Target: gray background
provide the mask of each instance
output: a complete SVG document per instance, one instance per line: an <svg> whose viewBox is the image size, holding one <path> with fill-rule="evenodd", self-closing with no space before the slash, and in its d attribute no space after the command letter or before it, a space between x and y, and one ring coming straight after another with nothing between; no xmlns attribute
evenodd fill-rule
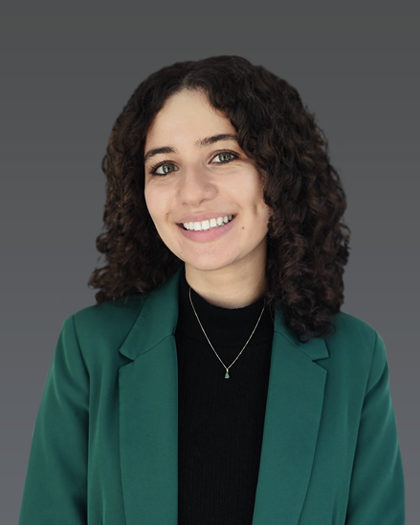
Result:
<svg viewBox="0 0 420 525"><path fill-rule="evenodd" d="M419 446L418 326L419 322L418 281L418 165L419 123L418 12L414 2L353 2L343 7L340 2L289 2L259 1L254 4L221 2L161 3L154 9L149 2L88 3L60 2L19 2L3 7L0 18L1 92L1 317L1 404L0 523L16 524L34 424L45 380L62 322L68 315L94 302L94 292L85 285L96 263L95 238L100 231L104 196L104 180L100 165L112 124L136 86L150 73L172 62L224 54L238 54L271 70L295 86L329 138L333 163L343 177L349 204L346 219L352 230L351 257L345 276L346 292L345 311L368 322L379 331L386 343L391 374L391 387L406 478L408 524L417 524L415 507L418 496Z"/></svg>

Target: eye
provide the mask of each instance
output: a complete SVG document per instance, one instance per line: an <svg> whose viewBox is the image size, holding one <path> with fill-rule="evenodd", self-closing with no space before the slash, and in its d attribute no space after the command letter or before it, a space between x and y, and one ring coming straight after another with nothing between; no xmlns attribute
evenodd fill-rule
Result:
<svg viewBox="0 0 420 525"><path fill-rule="evenodd" d="M177 171L174 169L176 165L171 162L163 161L154 166L153 165L150 169L150 174L154 175L158 175L162 176L170 173L173 171Z"/></svg>
<svg viewBox="0 0 420 525"><path fill-rule="evenodd" d="M164 160L153 166L149 170L149 174L157 176L164 176L174 171L177 171L178 169L174 163L168 160ZM239 155L233 152L227 151L222 152L218 153L213 157L213 161L217 164L226 164L240 157ZM218 158L218 161L214 160Z"/></svg>
<svg viewBox="0 0 420 525"><path fill-rule="evenodd" d="M214 159L218 158L221 160L217 161L215 162L217 163L227 163L239 157L238 156L238 155L232 152L226 151L219 153L214 157Z"/></svg>

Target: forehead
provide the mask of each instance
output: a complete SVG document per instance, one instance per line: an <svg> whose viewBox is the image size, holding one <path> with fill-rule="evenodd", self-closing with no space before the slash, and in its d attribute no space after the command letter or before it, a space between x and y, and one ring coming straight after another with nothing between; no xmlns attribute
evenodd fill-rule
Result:
<svg viewBox="0 0 420 525"><path fill-rule="evenodd" d="M156 116L154 121L146 137L145 150L151 147L160 147L174 144L184 142L185 144L192 143L207 136L225 133L235 133L235 129L228 118L221 112L212 107L206 95L197 91L190 91L184 90L170 97Z"/></svg>

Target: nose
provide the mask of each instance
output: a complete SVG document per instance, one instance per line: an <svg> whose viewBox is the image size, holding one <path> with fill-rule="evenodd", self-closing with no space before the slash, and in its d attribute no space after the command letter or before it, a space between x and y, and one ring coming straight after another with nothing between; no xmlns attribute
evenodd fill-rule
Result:
<svg viewBox="0 0 420 525"><path fill-rule="evenodd" d="M179 186L178 190L181 201L183 205L187 205L191 207L197 207L203 203L214 198L217 194L217 188L209 173L206 172L205 168L195 165L196 166L184 167L183 170L178 179Z"/></svg>

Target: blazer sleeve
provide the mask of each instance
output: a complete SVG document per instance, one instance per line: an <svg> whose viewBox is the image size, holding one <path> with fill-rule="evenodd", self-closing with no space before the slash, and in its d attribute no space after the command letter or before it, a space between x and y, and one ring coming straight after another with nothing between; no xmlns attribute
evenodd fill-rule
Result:
<svg viewBox="0 0 420 525"><path fill-rule="evenodd" d="M346 525L370 525L374 524L389 525L405 525L404 483L402 465L397 436L396 422L389 390L389 373L384 343L376 332L376 341L362 411L352 474L347 513Z"/></svg>
<svg viewBox="0 0 420 525"><path fill-rule="evenodd" d="M87 479L89 376L79 346L75 330L73 315L64 322L46 382L35 426L20 515L19 525L87 525Z"/></svg>

